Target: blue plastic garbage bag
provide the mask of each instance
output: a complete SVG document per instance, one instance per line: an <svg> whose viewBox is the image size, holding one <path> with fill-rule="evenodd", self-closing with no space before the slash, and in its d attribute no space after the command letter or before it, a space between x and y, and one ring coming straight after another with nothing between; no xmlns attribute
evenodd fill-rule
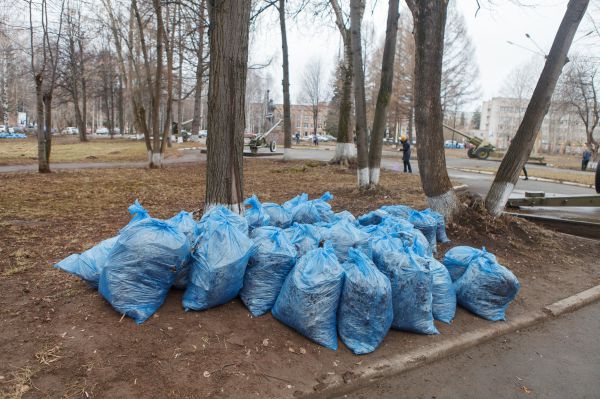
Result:
<svg viewBox="0 0 600 399"><path fill-rule="evenodd" d="M433 217L436 222L436 240L441 243L446 243L451 242L447 235L446 230L445 220L443 215L428 208L421 212L432 217Z"/></svg>
<svg viewBox="0 0 600 399"><path fill-rule="evenodd" d="M344 272L339 264L332 247L326 243L324 247L313 250L303 256L289 274L284 283L272 311L273 316L280 321L306 337L327 348L337 350L338 345L336 315L343 286Z"/></svg>
<svg viewBox="0 0 600 399"><path fill-rule="evenodd" d="M335 215L327 201L331 200L333 197L328 191L322 197L317 199L301 202L292 209L292 219L294 223L311 224L322 222L330 222L335 219Z"/></svg>
<svg viewBox="0 0 600 399"><path fill-rule="evenodd" d="M353 224L356 224L356 219L352 213L346 210L341 212L335 213L334 218L334 222L345 220Z"/></svg>
<svg viewBox="0 0 600 399"><path fill-rule="evenodd" d="M222 223L225 221L237 229L244 234L248 236L248 223L245 218L223 206L220 205L211 207L207 212L205 212L198 224L199 231L202 232L208 230L208 225L215 221Z"/></svg>
<svg viewBox="0 0 600 399"><path fill-rule="evenodd" d="M309 200L309 198L308 194L304 193L301 194L289 200L282 204L282 205L286 210L290 211L294 208L300 204Z"/></svg>
<svg viewBox="0 0 600 399"><path fill-rule="evenodd" d="M342 342L356 354L364 354L372 352L378 347L385 337L391 325L393 318L393 309L391 285L389 279L377 269L368 256L361 251L350 247L348 259L342 266L345 272L344 283L337 315L338 331Z"/></svg>
<svg viewBox="0 0 600 399"><path fill-rule="evenodd" d="M291 214L287 209L282 206L275 203L264 203L262 204L264 211L269 215L269 225L285 229L291 226L292 222L292 218Z"/></svg>
<svg viewBox="0 0 600 399"><path fill-rule="evenodd" d="M251 230L252 229L258 227L269 225L270 218L268 213L264 209L257 197L254 195L245 200L244 204L246 207L244 214L244 216L246 219Z"/></svg>
<svg viewBox="0 0 600 399"><path fill-rule="evenodd" d="M97 289L101 272L109 253L118 239L118 235L101 242L90 249L80 254L72 254L55 265L55 267L74 275L89 283L93 287Z"/></svg>
<svg viewBox="0 0 600 399"><path fill-rule="evenodd" d="M182 211L170 219L166 220L175 226L187 237L190 248L190 252L185 263L182 268L178 271L173 287L179 289L185 289L187 285L190 265L192 258L191 250L195 244L199 234L199 226L193 218L192 213L184 211Z"/></svg>
<svg viewBox="0 0 600 399"><path fill-rule="evenodd" d="M391 282L393 302L394 317L392 327L399 330L425 334L438 334L434 321L432 312L433 294L433 282L431 273L425 262L418 262L415 255L410 251L383 250L381 245L377 250L373 247L374 261L380 271L384 273Z"/></svg>
<svg viewBox="0 0 600 399"><path fill-rule="evenodd" d="M189 281L183 297L183 307L187 310L203 310L223 304L231 300L237 296L243 284L244 275L249 258L255 252L255 247L251 239L245 234L240 231L234 219L229 216L218 216L214 214L206 220L195 249L190 269Z"/></svg>
<svg viewBox="0 0 600 399"><path fill-rule="evenodd" d="M386 219L392 217L389 213L383 210L379 209L367 213L362 215L358 219L358 223L363 226L372 225L378 225L382 223Z"/></svg>
<svg viewBox="0 0 600 399"><path fill-rule="evenodd" d="M427 239L430 247L433 252L436 252L436 233L437 223L435 219L431 216L425 213L414 210L409 213L408 221L412 223L416 229L420 230Z"/></svg>
<svg viewBox="0 0 600 399"><path fill-rule="evenodd" d="M110 252L101 273L99 283L99 292L117 311L134 319L136 323L140 324L146 320L162 305L178 271L183 267L190 249L187 237L170 223L152 218L147 218L137 222L121 232L120 236Z"/></svg>
<svg viewBox="0 0 600 399"><path fill-rule="evenodd" d="M456 299L456 294L451 277L447 269L440 262L433 258L419 258L428 263L429 268L432 276L432 288L433 300L432 309L434 319L450 324L455 316L457 300Z"/></svg>
<svg viewBox="0 0 600 399"><path fill-rule="evenodd" d="M486 251L484 246L481 250L467 246L456 246L447 251L442 262L449 272L453 281L455 281L462 276L469 265L472 261L480 257L484 257L488 259L492 262L496 262L496 257L492 254Z"/></svg>
<svg viewBox="0 0 600 399"><path fill-rule="evenodd" d="M320 230L323 239L331 243L334 249L336 255L340 263L345 262L348 258L348 250L351 248L357 248L367 255L371 257L370 244L369 245L370 235L359 229L352 223L346 220L344 220L325 226Z"/></svg>
<svg viewBox="0 0 600 399"><path fill-rule="evenodd" d="M517 278L510 270L487 257L482 256L473 260L462 276L454 282L454 286L456 291L458 304L479 316L491 321L505 320L505 312L509 304L516 296L520 288L520 284Z"/></svg>
<svg viewBox="0 0 600 399"><path fill-rule="evenodd" d="M141 205L138 199L136 199L133 204L128 207L128 212L132 217L128 223L128 224L124 226L121 230L121 232L138 221L148 218L150 218L149 212Z"/></svg>
<svg viewBox="0 0 600 399"><path fill-rule="evenodd" d="M389 205L385 206L382 206L380 209L395 217L401 218L404 219L408 219L410 214L410 212L415 211L411 207L404 205Z"/></svg>
<svg viewBox="0 0 600 399"><path fill-rule="evenodd" d="M295 264L297 255L295 247L280 228L268 226L254 229L250 235L256 246L256 251L250 258L244 277L243 286L239 294L241 299L253 316L258 317L268 312L272 307L288 274Z"/></svg>
<svg viewBox="0 0 600 399"><path fill-rule="evenodd" d="M428 241L420 231L414 228L412 224L404 219L393 217L385 218L379 225L376 225L379 231L385 232L385 234L399 238L404 242L404 246L412 249L415 254L422 257L428 257L432 256L432 251Z"/></svg>
<svg viewBox="0 0 600 399"><path fill-rule="evenodd" d="M300 224L294 223L291 227L285 230L285 233L296 249L298 258L302 257L306 253L319 247L319 244L323 239L320 232L320 229L316 226L308 224Z"/></svg>

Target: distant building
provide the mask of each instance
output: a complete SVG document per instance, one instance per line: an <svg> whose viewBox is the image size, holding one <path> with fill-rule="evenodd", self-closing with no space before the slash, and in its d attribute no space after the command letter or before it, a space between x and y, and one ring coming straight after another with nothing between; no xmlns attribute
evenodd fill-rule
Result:
<svg viewBox="0 0 600 399"><path fill-rule="evenodd" d="M292 137L298 133L302 136L309 136L313 134L313 114L311 105L290 104L292 132ZM247 112L246 131L254 133L264 132L266 129L265 119L266 111L266 105L261 103L251 103L247 105ZM319 104L319 110L317 124L317 134L325 134L325 123L329 106L324 102ZM283 121L273 132L273 136L279 144L283 144ZM274 123L283 118L283 104L275 104L276 108L274 112L273 119Z"/></svg>
<svg viewBox="0 0 600 399"><path fill-rule="evenodd" d="M503 97L495 97L482 103L480 129L481 137L500 148L506 148L510 140L514 137L528 105L529 100ZM553 103L542 125L541 134L538 138L538 150L555 152L566 146L575 146L585 142L586 138L585 129L581 120L573 108L565 104Z"/></svg>

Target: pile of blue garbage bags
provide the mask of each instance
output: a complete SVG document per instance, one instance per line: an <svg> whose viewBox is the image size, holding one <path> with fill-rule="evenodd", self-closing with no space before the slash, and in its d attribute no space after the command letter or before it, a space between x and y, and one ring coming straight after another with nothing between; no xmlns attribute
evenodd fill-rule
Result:
<svg viewBox="0 0 600 399"><path fill-rule="evenodd" d="M55 266L81 278L97 289L116 311L141 324L157 311L172 288L184 290L182 304L185 311L201 311L227 303L238 296L255 318L270 312L279 321L326 348L337 350L338 338L355 354L365 354L374 351L382 342L390 328L420 334L439 334L434 321L451 324L458 305L490 321L504 320L507 307L521 288L516 277L489 252L465 246L456 246L447 251L440 262L434 256L437 242L448 242L443 216L430 210L419 211L403 205L385 206L356 218L348 211L334 212L329 202L333 197L327 192L321 198L309 199L308 194L302 194L282 204L261 203L255 195L245 201L246 213L241 216L222 206L211 207L197 223L191 213L183 211L168 220L153 218L137 201L128 208L133 218L117 235L80 254L70 255Z"/></svg>

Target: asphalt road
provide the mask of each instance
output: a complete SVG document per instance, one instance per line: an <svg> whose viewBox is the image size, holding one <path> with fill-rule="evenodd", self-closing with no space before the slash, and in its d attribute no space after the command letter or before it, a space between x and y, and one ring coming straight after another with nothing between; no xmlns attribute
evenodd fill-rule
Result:
<svg viewBox="0 0 600 399"><path fill-rule="evenodd" d="M576 312L524 330L499 338L443 360L379 382L343 397L354 399L369 399L424 398L431 399L530 398L559 399L600 398L600 303L596 303Z"/></svg>
<svg viewBox="0 0 600 399"><path fill-rule="evenodd" d="M477 193L484 197L489 189L493 180L493 175L461 171L460 169L483 167L486 162L495 167L496 161L488 161L472 160L465 158L447 158L448 173L451 179L468 185L471 192ZM551 195L596 195L595 190L588 187L541 181L519 179L512 196L523 196L525 191L542 191ZM600 223L600 207L594 208L572 207L561 207L559 208L528 208L527 213L543 216L548 216L569 219L590 221ZM294 159L312 159L325 161L331 159L333 151L310 149L291 150L290 156ZM394 152L385 152L381 167L399 172L403 172L403 165L401 159L401 155ZM414 159L411 163L414 173L418 173L418 161ZM549 168L542 166L528 165L527 168Z"/></svg>

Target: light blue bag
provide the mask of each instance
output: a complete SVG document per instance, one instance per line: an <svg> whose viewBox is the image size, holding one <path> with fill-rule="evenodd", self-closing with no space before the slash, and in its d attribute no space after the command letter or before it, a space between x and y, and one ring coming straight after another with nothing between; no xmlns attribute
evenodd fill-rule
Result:
<svg viewBox="0 0 600 399"><path fill-rule="evenodd" d="M325 243L325 247L312 250L303 256L289 274L284 283L272 311L273 316L280 321L306 337L327 348L337 350L338 345L336 316L343 284L344 272L335 255L333 248Z"/></svg>
<svg viewBox="0 0 600 399"><path fill-rule="evenodd" d="M181 269L185 263L190 249L187 237L174 226L168 222L152 218L146 218L135 223L124 229L108 255L100 276L99 285L99 292L119 313L124 314L134 319L136 323L140 324L149 318L162 304L175 279L176 275Z"/></svg>
<svg viewBox="0 0 600 399"><path fill-rule="evenodd" d="M350 247L347 261L342 266L345 272L344 283L338 311L338 330L341 340L356 354L364 354L372 352L379 346L385 337L391 325L393 318L393 309L391 285L389 279L379 271L367 255L356 249Z"/></svg>
<svg viewBox="0 0 600 399"><path fill-rule="evenodd" d="M55 265L55 267L74 275L89 283L93 288L97 288L101 272L109 253L118 239L118 235L101 242L90 249L80 254L72 254Z"/></svg>
<svg viewBox="0 0 600 399"><path fill-rule="evenodd" d="M283 284L287 276L296 263L296 250L283 231L276 227L267 226L254 229L250 235L256 246L256 251L250 258L244 277L243 286L239 294L242 301L255 317L261 316L270 310L275 302Z"/></svg>
<svg viewBox="0 0 600 399"><path fill-rule="evenodd" d="M244 275L249 258L255 252L255 247L251 239L245 234L241 232L239 226L243 225L238 219L244 219L225 208L202 217L200 237L193 255L193 260L190 267L190 276L186 291L183 296L183 307L187 310L205 310L226 303L237 296L243 284Z"/></svg>

